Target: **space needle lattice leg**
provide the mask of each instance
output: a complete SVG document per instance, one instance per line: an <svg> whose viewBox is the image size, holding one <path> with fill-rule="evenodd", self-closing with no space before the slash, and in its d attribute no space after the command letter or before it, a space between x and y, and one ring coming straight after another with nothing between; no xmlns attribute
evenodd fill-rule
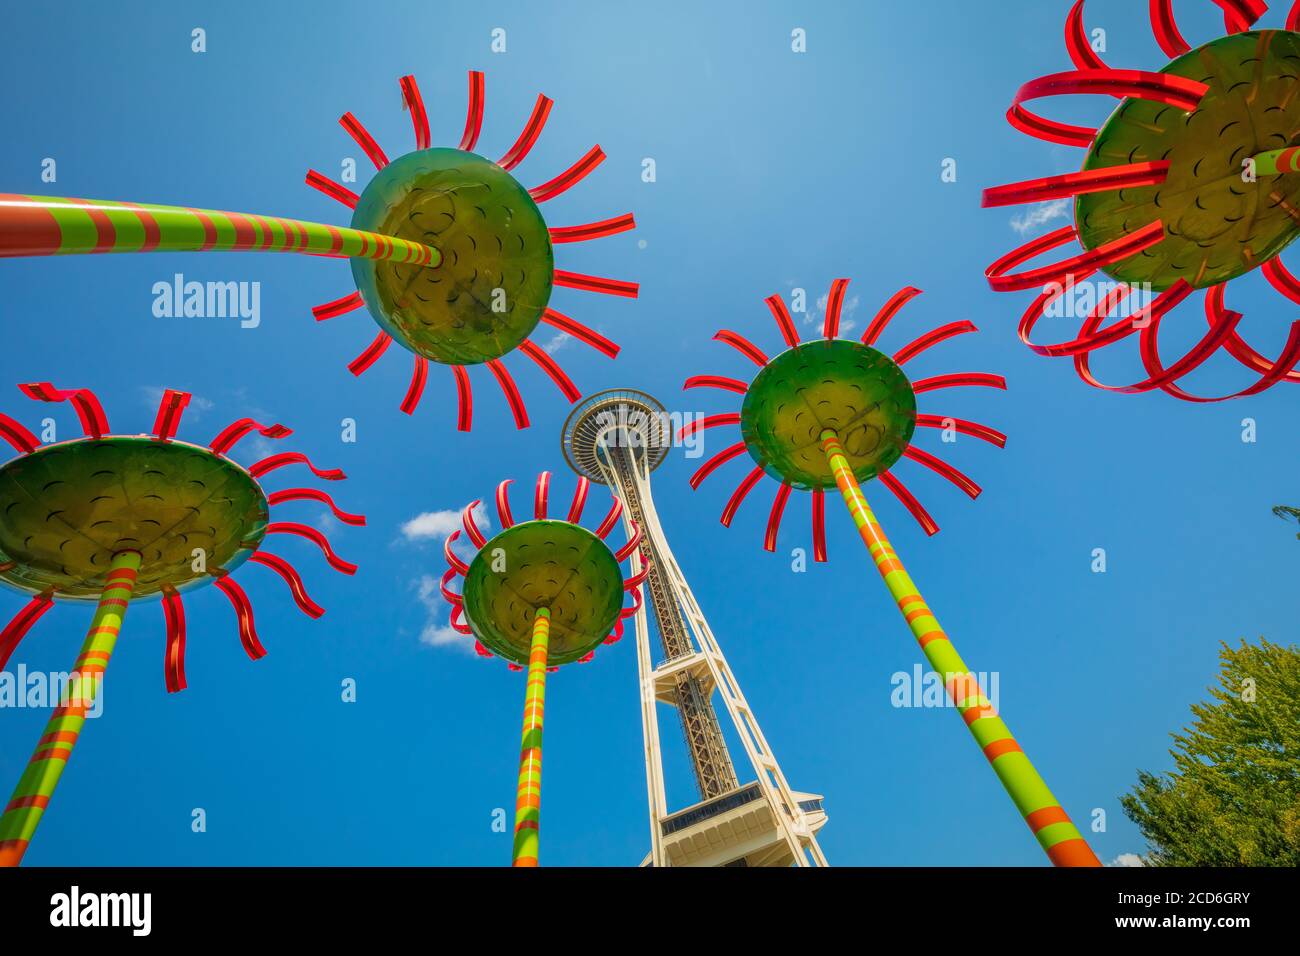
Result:
<svg viewBox="0 0 1300 956"><path fill-rule="evenodd" d="M114 554L90 628L59 704L49 720L0 820L0 866L18 866L41 820L84 725L87 713L96 698L103 674L115 645L134 587L142 556L133 550Z"/></svg>
<svg viewBox="0 0 1300 956"><path fill-rule="evenodd" d="M643 459L638 458L630 473L619 474L612 469L607 473L611 486L619 489L620 498L628 497L623 481L631 481L642 508L641 524L643 533L653 541L653 549L662 573L684 615L698 649L691 659L704 662L756 774L757 782L773 811L775 824L795 864L825 866L828 862L792 791L710 627L672 553L655 508ZM658 785L658 795L653 783L650 794L652 825L658 829L662 815L662 766L658 748L657 711L652 697L646 712L647 777ZM652 690L660 672L649 669L648 642L643 615L637 618L642 687ZM680 660L669 666L682 666L692 661Z"/></svg>
<svg viewBox="0 0 1300 956"><path fill-rule="evenodd" d="M940 675L961 716L1011 798L1054 866L1100 866L1101 864L991 704L906 571L867 502L835 432L828 429L821 434L821 442L839 490L879 572L934 671Z"/></svg>

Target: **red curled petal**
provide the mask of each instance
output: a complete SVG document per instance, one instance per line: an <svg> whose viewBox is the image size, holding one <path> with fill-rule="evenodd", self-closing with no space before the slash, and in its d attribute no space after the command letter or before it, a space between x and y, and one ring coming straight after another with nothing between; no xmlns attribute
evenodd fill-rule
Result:
<svg viewBox="0 0 1300 956"><path fill-rule="evenodd" d="M1164 182L1168 175L1169 161L1152 161L1100 168L1026 181L985 189L980 203L985 208L1026 203L1033 203L1097 192L1124 188L1154 185Z"/></svg>
<svg viewBox="0 0 1300 956"><path fill-rule="evenodd" d="M481 130L484 115L485 93L485 85L484 74L479 71L470 71L468 75L469 87L466 122L459 149L466 151L473 151L477 143Z"/></svg>
<svg viewBox="0 0 1300 956"><path fill-rule="evenodd" d="M586 326L552 309L547 308L543 313L542 321L582 341L611 358L616 357L620 349L618 345Z"/></svg>
<svg viewBox="0 0 1300 956"><path fill-rule="evenodd" d="M479 549L483 548L486 543L486 539L479 529L475 520L473 512L481 504L481 500L476 499L464 508L462 512L462 524L470 541Z"/></svg>
<svg viewBox="0 0 1300 956"><path fill-rule="evenodd" d="M778 294L769 295L764 301L777 324L786 343L792 347L798 345L800 340L796 329L782 297Z"/></svg>
<svg viewBox="0 0 1300 956"><path fill-rule="evenodd" d="M1163 52L1172 59L1176 58L1190 51L1190 47L1179 31L1172 10L1172 0L1150 0L1149 13L1154 35Z"/></svg>
<svg viewBox="0 0 1300 956"><path fill-rule="evenodd" d="M833 339L838 335L841 313L847 287L850 281L848 278L838 278L832 282L829 292L824 321L823 334L826 339Z"/></svg>
<svg viewBox="0 0 1300 956"><path fill-rule="evenodd" d="M0 413L0 434L16 451L27 453L34 451L40 444L39 438L15 419Z"/></svg>
<svg viewBox="0 0 1300 956"><path fill-rule="evenodd" d="M428 361L423 355L415 355L414 360L412 378L407 391L399 407L402 412L410 415L414 413L420 403L427 380L428 370Z"/></svg>
<svg viewBox="0 0 1300 956"><path fill-rule="evenodd" d="M733 493L724 509L720 519L722 524L729 527L740 505L754 486L766 474L761 466L756 466L742 481Z"/></svg>
<svg viewBox="0 0 1300 956"><path fill-rule="evenodd" d="M730 446L712 457L701 466L689 479L689 483L692 489L698 489L699 485L711 474L722 465L745 452L747 447L743 441Z"/></svg>
<svg viewBox="0 0 1300 956"><path fill-rule="evenodd" d="M902 483L889 472L884 472L879 475L881 481L899 500L919 523L929 537L939 532L939 527L928 512Z"/></svg>
<svg viewBox="0 0 1300 956"><path fill-rule="evenodd" d="M280 439L292 434L292 430L280 424L264 426L250 418L243 418L232 423L220 432L208 446L215 454L226 454L235 444L252 431L258 432L261 436L272 439Z"/></svg>
<svg viewBox="0 0 1300 956"><path fill-rule="evenodd" d="M581 398L581 392L558 364L543 350L530 340L525 340L519 347L521 352L533 360L554 383L571 403Z"/></svg>
<svg viewBox="0 0 1300 956"><path fill-rule="evenodd" d="M452 366L452 368L457 387L458 409L457 427L459 431L467 432L471 430L473 405L471 384L466 369L462 366Z"/></svg>
<svg viewBox="0 0 1300 956"><path fill-rule="evenodd" d="M452 543L459 538L460 530L455 530L444 540L444 554L446 559L452 570L462 576L466 576L469 570L469 566L458 557L451 548Z"/></svg>
<svg viewBox="0 0 1300 956"><path fill-rule="evenodd" d="M362 307L364 302L359 291L354 292L335 300L313 307L312 312L316 321L324 321Z"/></svg>
<svg viewBox="0 0 1300 956"><path fill-rule="evenodd" d="M153 434L162 441L169 441L174 437L179 425L181 417L191 398L190 393L171 389L166 389L161 399L153 428Z"/></svg>
<svg viewBox="0 0 1300 956"><path fill-rule="evenodd" d="M346 524L354 526L364 526L366 522L365 516L348 513L339 509L329 494L318 489L310 488L290 488L271 493L268 497L268 504L273 506L287 501L298 500L312 500L325 504L336 518Z"/></svg>
<svg viewBox="0 0 1300 956"><path fill-rule="evenodd" d="M560 244L574 242L588 241L617 234L634 229L636 225L632 212L619 216L581 225L565 227L553 227L548 230L553 243Z"/></svg>
<svg viewBox="0 0 1300 956"><path fill-rule="evenodd" d="M620 516L623 508L621 500L617 498L613 498L610 508L606 515L598 527L595 533L602 540L607 537L612 530Z"/></svg>
<svg viewBox="0 0 1300 956"><path fill-rule="evenodd" d="M913 383L913 394L919 394L933 390L964 386L980 386L1006 390L1006 379L1000 375L989 373L951 373L918 380Z"/></svg>
<svg viewBox="0 0 1300 956"><path fill-rule="evenodd" d="M641 609L643 602L642 593L640 587L630 592L633 599L633 603L631 607L623 609L620 613L619 618L621 620L631 617L638 613Z"/></svg>
<svg viewBox="0 0 1300 956"><path fill-rule="evenodd" d="M1119 237L1093 249L1054 264L1025 272L1007 275L1002 265L1015 264L1032 256L1024 253L1036 243L1027 244L990 266L986 273L990 287L997 291L1014 291L1037 287L1060 281L1072 274L1076 275L1086 270L1094 270L1136 254L1164 240L1164 226L1162 220L1157 220L1137 230ZM1052 245L1058 245L1075 237L1074 227L1066 227L1035 242L1065 235L1065 239Z"/></svg>
<svg viewBox="0 0 1300 956"><path fill-rule="evenodd" d="M534 507L535 519L542 520L547 518L549 485L551 474L544 470L539 475L535 485Z"/></svg>
<svg viewBox="0 0 1300 956"><path fill-rule="evenodd" d="M815 562L827 562L827 555L825 529L825 499L823 490L819 488L812 490L811 504L813 532L814 558Z"/></svg>
<svg viewBox="0 0 1300 956"><path fill-rule="evenodd" d="M730 345L761 368L767 364L768 356L749 340L739 334L726 330L720 330L713 336L714 340L723 342Z"/></svg>
<svg viewBox="0 0 1300 956"><path fill-rule="evenodd" d="M336 570L348 575L354 575L358 566L344 560L335 553L326 536L316 528L293 522L272 522L267 525L265 534L292 534L310 541L320 548L330 566Z"/></svg>
<svg viewBox="0 0 1300 956"><path fill-rule="evenodd" d="M918 414L916 420L918 426L940 429L951 428L957 432L979 438L999 447L1005 447L1006 435L988 426L948 416L926 415Z"/></svg>
<svg viewBox="0 0 1300 956"><path fill-rule="evenodd" d="M595 145L582 157L567 169L551 180L529 190L529 194L535 202L540 204L560 195L578 183L589 174L606 158L599 145Z"/></svg>
<svg viewBox="0 0 1300 956"><path fill-rule="evenodd" d="M1090 44L1083 20L1083 12L1084 0L1077 0L1068 17L1065 28L1065 41L1071 61L1079 69L1106 69L1106 65Z"/></svg>
<svg viewBox="0 0 1300 956"><path fill-rule="evenodd" d="M359 376L371 367L384 353L393 341L390 335L385 331L381 330L371 344L351 362L347 366L354 376Z"/></svg>
<svg viewBox="0 0 1300 956"><path fill-rule="evenodd" d="M52 598L47 594L41 594L31 598L29 602L11 619L0 635L0 672L5 668L13 652L32 627L52 606Z"/></svg>
<svg viewBox="0 0 1300 956"><path fill-rule="evenodd" d="M730 391L743 395L747 392L749 385L744 381L728 377L707 375L689 377L683 385L683 389L698 388L712 388Z"/></svg>
<svg viewBox="0 0 1300 956"><path fill-rule="evenodd" d="M383 169L389 161L386 155L370 133L351 112L347 112L340 118L339 122L368 157L377 169Z"/></svg>
<svg viewBox="0 0 1300 956"><path fill-rule="evenodd" d="M464 602L463 594L458 594L450 590L447 586L451 579L457 576L458 572L453 568L449 568L442 576L439 583L440 592L446 601L454 606L462 606Z"/></svg>
<svg viewBox="0 0 1300 956"><path fill-rule="evenodd" d="M406 75L399 79L405 105L411 116L415 137L417 151L430 148L431 138L427 115L420 91L413 75Z"/></svg>
<svg viewBox="0 0 1300 956"><path fill-rule="evenodd" d="M918 288L907 286L897 292L883 305L865 331L862 337L862 342L867 345L873 345L890 322L907 302L923 292Z"/></svg>
<svg viewBox="0 0 1300 956"><path fill-rule="evenodd" d="M784 510L792 489L791 485L787 483L782 483L774 499L770 513L764 541L764 549L770 552L775 552L778 533Z"/></svg>
<svg viewBox="0 0 1300 956"><path fill-rule="evenodd" d="M909 458L929 468L942 476L958 487L972 499L976 499L982 490L979 485L959 470L935 456L909 445L903 452L904 456Z"/></svg>
<svg viewBox="0 0 1300 956"><path fill-rule="evenodd" d="M680 429L678 433L678 439L681 440L702 430L715 427L730 425L739 425L741 418L739 413L725 413L714 415L694 418Z"/></svg>
<svg viewBox="0 0 1300 956"><path fill-rule="evenodd" d="M567 521L575 524L579 522L583 511L590 487L590 481L584 476L580 476L576 485L570 508L566 516Z"/></svg>
<svg viewBox="0 0 1300 956"><path fill-rule="evenodd" d="M261 643L255 630L253 613L251 603L241 586L227 576L217 577L215 584L227 595L235 611L242 645L250 659L257 660L266 655L267 651Z"/></svg>
<svg viewBox="0 0 1300 956"><path fill-rule="evenodd" d="M628 540L615 554L616 560L620 563L628 559L635 550L636 550L642 539L642 531L639 523L634 522L632 528L632 533Z"/></svg>
<svg viewBox="0 0 1300 956"><path fill-rule="evenodd" d="M496 358L486 363L502 389L512 413L517 429L521 430L529 427L529 421L525 405L514 381L507 369Z"/></svg>
<svg viewBox="0 0 1300 956"><path fill-rule="evenodd" d="M893 356L894 363L901 365L933 346L949 338L962 334L979 331L969 320L962 320L933 329L897 351Z"/></svg>
<svg viewBox="0 0 1300 956"><path fill-rule="evenodd" d="M109 432L109 425L101 403L92 391L88 389L63 390L55 388L50 382L22 384L18 386L22 393L31 399L52 403L67 401L72 405L78 416L86 436L98 439Z"/></svg>
<svg viewBox="0 0 1300 956"><path fill-rule="evenodd" d="M253 477L258 478L271 471L290 464L305 464L315 476L324 480L344 480L346 476L343 471L338 469L326 470L320 470L311 463L305 454L294 452L286 452L270 456L255 463L247 469Z"/></svg>
<svg viewBox="0 0 1300 956"><path fill-rule="evenodd" d="M250 556L249 560L266 566L279 575L288 585L294 600L301 611L311 617L318 618L324 614L324 609L310 599L300 576L290 563L277 556L260 550Z"/></svg>
<svg viewBox="0 0 1300 956"><path fill-rule="evenodd" d="M555 269L553 279L555 285L565 287L623 297L637 298L639 294L639 284L634 282L612 279Z"/></svg>
<svg viewBox="0 0 1300 956"><path fill-rule="evenodd" d="M164 675L167 693L176 693L186 688L185 663L186 633L185 617L181 596L174 589L164 588L162 603L166 625L166 641Z"/></svg>
<svg viewBox="0 0 1300 956"><path fill-rule="evenodd" d="M505 479L497 486L495 497L499 520L503 529L509 528L515 525L510 507L508 495L508 487L514 479Z"/></svg>
<svg viewBox="0 0 1300 956"><path fill-rule="evenodd" d="M548 117L553 105L553 100L543 94L539 94L533 110L529 118L516 141L498 163L501 168L508 171L515 168L524 160L535 144L545 126Z"/></svg>

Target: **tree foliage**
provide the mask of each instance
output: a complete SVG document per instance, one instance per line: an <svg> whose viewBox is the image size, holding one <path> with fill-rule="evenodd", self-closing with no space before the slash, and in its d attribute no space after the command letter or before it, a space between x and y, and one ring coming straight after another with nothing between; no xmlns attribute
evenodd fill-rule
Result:
<svg viewBox="0 0 1300 956"><path fill-rule="evenodd" d="M1300 649L1261 640L1261 644L1221 645L1219 686L1209 689L1210 701L1192 706L1193 723L1173 738L1174 772L1160 775L1139 771L1137 786L1120 800L1126 815L1138 825L1151 848L1145 864L1159 866L1300 866Z"/></svg>
<svg viewBox="0 0 1300 956"><path fill-rule="evenodd" d="M1284 505L1277 505L1272 508L1272 513L1276 516L1285 520L1289 518L1294 519L1300 523L1300 508ZM1296 538L1300 538L1300 533L1298 533Z"/></svg>

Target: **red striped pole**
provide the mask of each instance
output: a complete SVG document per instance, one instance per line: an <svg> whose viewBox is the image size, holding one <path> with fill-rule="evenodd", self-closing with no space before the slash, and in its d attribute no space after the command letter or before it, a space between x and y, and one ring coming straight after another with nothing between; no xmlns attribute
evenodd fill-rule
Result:
<svg viewBox="0 0 1300 956"><path fill-rule="evenodd" d="M0 820L0 866L16 866L20 863L59 781L99 689L101 677L109 661L132 593L142 556L136 551L123 551L114 556L91 626L58 707L48 722Z"/></svg>

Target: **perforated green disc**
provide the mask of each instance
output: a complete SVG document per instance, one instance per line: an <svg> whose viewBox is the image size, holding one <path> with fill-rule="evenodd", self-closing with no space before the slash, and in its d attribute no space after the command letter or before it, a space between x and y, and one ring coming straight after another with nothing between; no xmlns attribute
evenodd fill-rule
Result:
<svg viewBox="0 0 1300 956"><path fill-rule="evenodd" d="M1126 98L1102 127L1084 163L1083 170L1159 160L1171 162L1166 181L1158 185L1085 194L1076 198L1075 215L1082 245L1089 250L1159 219L1165 224L1165 240L1104 269L1118 281L1150 283L1154 290L1164 290L1181 278L1200 289L1240 276L1278 254L1300 231L1300 174L1263 175L1254 183L1242 182L1243 159L1300 143L1300 33L1270 30L1228 35L1180 57L1160 71L1205 83L1209 89L1194 112L1146 100Z"/></svg>
<svg viewBox="0 0 1300 956"><path fill-rule="evenodd" d="M761 370L746 393L741 412L741 430L750 454L770 475L801 489L832 488L836 485L819 440L824 429L833 429L838 435L858 481L867 481L890 467L908 446L915 427L916 403L911 384L898 365L880 351L852 340L816 340L785 350Z"/></svg>
<svg viewBox="0 0 1300 956"><path fill-rule="evenodd" d="M553 253L548 229L538 207L523 186L498 165L472 153L450 148L432 148L403 155L380 170L361 195L352 219L353 228L373 231L434 246L443 256L440 266L430 268L391 261L351 260L355 281L369 310L380 325L408 349L437 363L465 365L481 363L507 354L527 338L538 323L552 293Z"/></svg>
<svg viewBox="0 0 1300 956"><path fill-rule="evenodd" d="M615 627L623 602L623 577L616 558L608 546L592 532L576 524L558 520L531 520L504 530L488 541L471 563L463 588L466 621L482 644L497 655L519 664L527 664L536 609L544 607L551 611L548 663L558 665L575 661L599 645Z"/></svg>
<svg viewBox="0 0 1300 956"><path fill-rule="evenodd" d="M143 556L134 591L136 598L156 594L165 583L179 590L211 579L212 571L236 569L263 540L269 507L260 486L243 468L205 448L178 441L163 442L144 436L76 440L39 448L0 467L0 581L34 594L52 589L58 597L98 600L114 552L136 550ZM202 571L195 571L196 549L202 549Z"/></svg>

